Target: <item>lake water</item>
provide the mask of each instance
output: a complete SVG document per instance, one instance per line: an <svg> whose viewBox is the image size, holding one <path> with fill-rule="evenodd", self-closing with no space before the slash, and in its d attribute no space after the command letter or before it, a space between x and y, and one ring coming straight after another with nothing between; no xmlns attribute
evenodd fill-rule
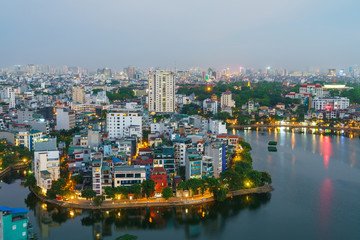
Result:
<svg viewBox="0 0 360 240"><path fill-rule="evenodd" d="M42 204L25 188L20 185L19 175L14 174L0 183L0 205L30 208L29 218L39 239L114 239L126 233L138 236L141 239L297 239L360 239L360 140L337 136L323 136L307 134L297 134L286 132L272 132L242 131L236 133L252 145L253 168L263 171L267 171L272 175L275 191L269 194L243 196L218 203L190 207L125 209L113 211L84 211L73 209L64 209ZM267 152L268 140L278 140L277 152Z"/></svg>

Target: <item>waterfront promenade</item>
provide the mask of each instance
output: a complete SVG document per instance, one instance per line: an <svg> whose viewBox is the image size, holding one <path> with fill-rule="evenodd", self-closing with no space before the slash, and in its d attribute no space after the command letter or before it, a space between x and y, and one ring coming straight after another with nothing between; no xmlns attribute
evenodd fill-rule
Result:
<svg viewBox="0 0 360 240"><path fill-rule="evenodd" d="M309 126L297 125L291 124L293 125L277 124L273 124L275 125L269 124L254 124L250 125L231 125L228 127L236 129L253 128L278 128L283 127L293 129L297 128L316 129L326 129L335 131L354 132L360 132L360 128L348 127L338 127L318 126Z"/></svg>
<svg viewBox="0 0 360 240"><path fill-rule="evenodd" d="M69 201L62 201L46 199L45 197L32 191L39 199L45 203L57 205L61 207L83 209L89 209L96 210L105 209L103 210L110 209L129 208L146 207L183 206L190 205L194 205L211 202L215 201L214 197L209 194L200 195L196 195L192 197L173 197L167 200L163 198L153 198L145 199L147 198L128 200L130 199L122 200L105 200L101 206L95 206L93 201L81 198L77 199L69 199ZM235 191L230 191L227 195L228 199L237 196L250 194L267 193L272 191L275 189L269 185L265 185L260 187L248 189L243 189Z"/></svg>

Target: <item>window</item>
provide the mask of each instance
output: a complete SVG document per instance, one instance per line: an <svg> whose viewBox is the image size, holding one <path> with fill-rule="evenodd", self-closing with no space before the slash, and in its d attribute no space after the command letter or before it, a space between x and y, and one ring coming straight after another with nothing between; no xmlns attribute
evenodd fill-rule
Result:
<svg viewBox="0 0 360 240"><path fill-rule="evenodd" d="M12 229L15 230L16 230L16 225L13 225Z"/></svg>
<svg viewBox="0 0 360 240"><path fill-rule="evenodd" d="M136 173L135 176L135 178L140 178L141 176L141 174L140 173Z"/></svg>
<svg viewBox="0 0 360 240"><path fill-rule="evenodd" d="M135 177L134 176L134 174L126 174L126 177L131 178Z"/></svg>

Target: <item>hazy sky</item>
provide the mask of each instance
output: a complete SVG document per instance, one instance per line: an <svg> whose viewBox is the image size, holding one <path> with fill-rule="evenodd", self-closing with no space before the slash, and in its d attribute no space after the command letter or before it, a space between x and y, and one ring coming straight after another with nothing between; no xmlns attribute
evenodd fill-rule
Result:
<svg viewBox="0 0 360 240"><path fill-rule="evenodd" d="M171 67L176 64L178 68L187 68L193 66L223 68L240 66L262 68L268 65L276 67L285 67L291 69L304 69L308 66L346 68L351 65L360 64L360 0L206 0L30 0L0 0L0 67L18 64L74 65L94 68L107 66L115 68L120 68L130 65L142 67L158 66Z"/></svg>

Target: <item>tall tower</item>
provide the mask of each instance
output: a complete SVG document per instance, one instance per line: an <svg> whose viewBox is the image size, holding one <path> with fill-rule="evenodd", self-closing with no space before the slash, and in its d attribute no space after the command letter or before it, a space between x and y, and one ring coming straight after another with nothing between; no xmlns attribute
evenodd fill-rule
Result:
<svg viewBox="0 0 360 240"><path fill-rule="evenodd" d="M149 83L148 100L149 104L148 108L149 112L165 113L169 113L174 112L175 108L175 85L174 74L171 72L167 72L162 70L158 70L153 72L149 74Z"/></svg>

